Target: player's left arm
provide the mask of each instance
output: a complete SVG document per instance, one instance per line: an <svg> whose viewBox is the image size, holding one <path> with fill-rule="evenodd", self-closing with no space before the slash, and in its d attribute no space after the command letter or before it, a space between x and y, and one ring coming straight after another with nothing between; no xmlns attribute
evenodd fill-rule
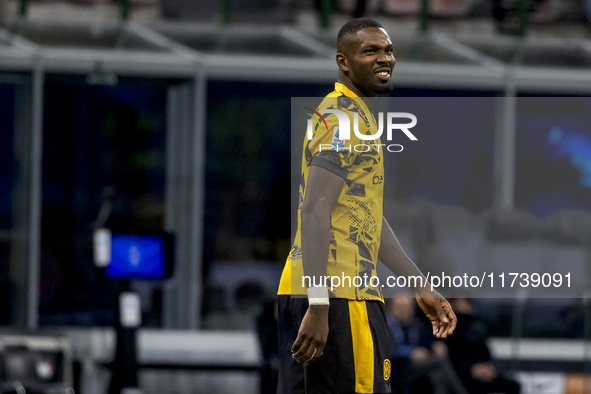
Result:
<svg viewBox="0 0 591 394"><path fill-rule="evenodd" d="M327 276L331 225L330 215L333 208L337 202L345 181L342 177L320 166L312 165L309 173L304 200L301 210L302 263L304 275L310 278L315 278L314 283ZM298 363L308 364L321 357L329 332L328 319L329 305L309 305L298 330L298 335L291 349L293 357Z"/></svg>
<svg viewBox="0 0 591 394"><path fill-rule="evenodd" d="M440 294L436 291L432 290L425 276L403 250L398 240L386 219L383 218L379 256L380 261L395 274L399 276L420 278L421 280L407 281L407 283L414 283L419 285L411 288L420 307L432 324L433 328L433 334L438 338L444 338L453 333L456 326L457 320L452 308L448 301Z"/></svg>

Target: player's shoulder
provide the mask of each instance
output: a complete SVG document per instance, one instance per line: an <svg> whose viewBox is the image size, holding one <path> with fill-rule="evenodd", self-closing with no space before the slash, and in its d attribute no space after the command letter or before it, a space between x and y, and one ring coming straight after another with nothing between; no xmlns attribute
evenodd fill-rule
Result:
<svg viewBox="0 0 591 394"><path fill-rule="evenodd" d="M334 91L326 95L318 107L319 110L324 109L338 109L344 112L350 113L353 112L358 112L360 109L360 104L356 101L360 99L358 98L346 96L343 92L339 91Z"/></svg>
<svg viewBox="0 0 591 394"><path fill-rule="evenodd" d="M324 97L322 101L318 106L318 109L337 108L340 100L339 100L343 95L343 93L338 91L333 91Z"/></svg>

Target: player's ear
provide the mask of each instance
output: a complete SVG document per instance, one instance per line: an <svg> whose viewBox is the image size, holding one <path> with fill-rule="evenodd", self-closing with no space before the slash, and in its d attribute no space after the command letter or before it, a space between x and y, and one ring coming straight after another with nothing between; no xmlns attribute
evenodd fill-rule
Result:
<svg viewBox="0 0 591 394"><path fill-rule="evenodd" d="M346 57L343 53L339 52L336 56L336 61L339 68L341 70L345 72L348 72L349 70L348 62Z"/></svg>

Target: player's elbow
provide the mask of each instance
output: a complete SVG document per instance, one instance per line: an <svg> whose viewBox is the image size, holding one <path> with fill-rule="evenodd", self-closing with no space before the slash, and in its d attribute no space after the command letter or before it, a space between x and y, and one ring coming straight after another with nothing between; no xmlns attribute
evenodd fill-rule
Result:
<svg viewBox="0 0 591 394"><path fill-rule="evenodd" d="M301 214L302 223L309 222L314 222L320 219L329 217L331 211L332 205L326 201L322 199L306 199L302 205Z"/></svg>

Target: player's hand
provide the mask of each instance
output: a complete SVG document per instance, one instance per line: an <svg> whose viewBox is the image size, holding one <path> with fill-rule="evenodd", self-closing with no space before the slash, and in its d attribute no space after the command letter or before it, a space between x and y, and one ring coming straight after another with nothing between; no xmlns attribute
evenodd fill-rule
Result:
<svg viewBox="0 0 591 394"><path fill-rule="evenodd" d="M299 363L307 365L322 356L329 332L328 317L329 305L316 305L309 306L305 314L299 329L297 337L291 349L293 358Z"/></svg>
<svg viewBox="0 0 591 394"><path fill-rule="evenodd" d="M433 329L433 335L439 338L445 338L453 333L457 323L457 320L452 308L448 301L442 296L438 292L426 289L420 289L415 292L415 297L421 309L432 323Z"/></svg>

